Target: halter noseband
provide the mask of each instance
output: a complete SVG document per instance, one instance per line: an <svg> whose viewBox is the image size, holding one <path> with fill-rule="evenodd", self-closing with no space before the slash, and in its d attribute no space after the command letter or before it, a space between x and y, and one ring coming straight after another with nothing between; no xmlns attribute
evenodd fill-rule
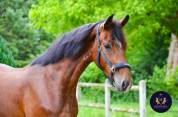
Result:
<svg viewBox="0 0 178 117"><path fill-rule="evenodd" d="M112 78L112 77L116 70L118 70L122 68L127 68L131 69L131 66L127 63L122 63L112 64L111 62L106 55L101 49L100 35L99 28L100 25L98 25L96 29L96 33L98 45L98 49L97 60L99 66L102 70L102 67L100 61L100 57L102 56L105 62L106 62L110 69L110 76L108 78L112 85L113 85L113 81L114 81Z"/></svg>

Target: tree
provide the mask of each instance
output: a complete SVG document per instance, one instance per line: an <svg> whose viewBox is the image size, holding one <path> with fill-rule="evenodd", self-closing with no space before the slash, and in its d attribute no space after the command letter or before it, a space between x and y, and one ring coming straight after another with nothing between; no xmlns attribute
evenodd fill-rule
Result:
<svg viewBox="0 0 178 117"><path fill-rule="evenodd" d="M0 27L0 36L2 36L6 42L7 45L11 51L16 61L18 67L19 66L23 66L27 64L36 55L43 51L42 49L44 49L44 45L39 44L41 43L47 45L45 41L50 40L51 40L50 36L42 30L35 30L29 22L28 17L28 12L30 8L31 5L37 2L36 0L32 0L28 1L24 0L6 0L4 1L0 1Z"/></svg>
<svg viewBox="0 0 178 117"><path fill-rule="evenodd" d="M169 50L169 54L167 62L167 74L166 72L167 79L169 79L172 73L173 74L178 74L178 37L174 34L172 32L172 39ZM178 79L178 76L177 77Z"/></svg>

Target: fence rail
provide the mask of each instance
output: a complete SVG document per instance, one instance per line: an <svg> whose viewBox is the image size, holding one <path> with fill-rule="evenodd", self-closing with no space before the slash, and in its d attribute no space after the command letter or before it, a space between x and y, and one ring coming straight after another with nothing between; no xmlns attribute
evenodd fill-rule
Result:
<svg viewBox="0 0 178 117"><path fill-rule="evenodd" d="M116 107L118 108L114 107L109 109L111 110L109 111L121 112L125 112L132 113L139 114L139 111L137 110L135 110L131 108L130 109L120 108ZM95 108L102 109L105 109L105 106L100 104L79 104L80 107Z"/></svg>
<svg viewBox="0 0 178 117"><path fill-rule="evenodd" d="M133 85L135 86L132 86L130 90L135 91L139 91L139 111L137 110L132 109L116 108L111 108L110 105L110 96L111 98L110 94L111 90L114 91L118 92L117 90L110 85L108 80L106 80L104 85L104 83L83 83L79 82L77 88L76 96L77 96L78 103L79 103L81 96L81 87L88 87L103 88L105 91L105 106L101 105L91 104L79 104L80 106L85 107L94 108L98 108L105 109L105 117L110 117L110 111L113 111L126 112L140 114L140 117L146 117L146 82L143 80L142 79L139 83L139 86Z"/></svg>

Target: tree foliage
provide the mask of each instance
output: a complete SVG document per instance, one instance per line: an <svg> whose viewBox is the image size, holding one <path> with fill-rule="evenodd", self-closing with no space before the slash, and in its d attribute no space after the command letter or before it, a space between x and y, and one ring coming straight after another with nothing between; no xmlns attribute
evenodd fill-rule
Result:
<svg viewBox="0 0 178 117"><path fill-rule="evenodd" d="M15 66L15 61L13 56L11 52L8 48L3 38L3 37L0 36L0 63L9 64L7 65Z"/></svg>
<svg viewBox="0 0 178 117"><path fill-rule="evenodd" d="M43 49L43 45L40 45L41 40L45 40L49 39L49 35L42 30L35 30L29 22L28 17L28 12L32 3L36 3L36 0L32 0L28 1L24 0L9 0L11 1L5 0L7 1L0 1L0 22L3 22L1 23L0 24L0 36L1 36L6 40L7 44L7 45L12 53L16 61L18 66L21 66L26 64L32 59L30 58L34 58L34 55L36 55Z"/></svg>
<svg viewBox="0 0 178 117"><path fill-rule="evenodd" d="M95 1L89 0L81 0L75 1L67 0L63 1L57 0L39 0L38 4L32 6L29 15L31 21L36 28L39 29L43 28L43 29L56 35L60 34L80 25L91 22L96 22L105 18L114 12L117 18L121 18L127 14L131 15L130 16L130 20L126 27L126 36L127 34L129 48L127 53L129 61L133 66L134 76L141 78L146 77L150 74L152 74L153 68L155 65L162 66L165 64L168 51L167 49L169 45L170 41L170 33L173 32L177 33L176 29L178 26L177 18L178 4L178 0L152 0L148 1L144 0L114 0L110 1L106 0L99 0Z"/></svg>

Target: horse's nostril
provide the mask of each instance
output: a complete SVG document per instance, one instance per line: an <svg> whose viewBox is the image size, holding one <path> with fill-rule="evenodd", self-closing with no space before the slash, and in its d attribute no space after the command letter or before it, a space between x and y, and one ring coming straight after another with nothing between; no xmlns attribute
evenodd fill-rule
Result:
<svg viewBox="0 0 178 117"><path fill-rule="evenodd" d="M127 81L123 81L122 85L122 89L125 90L127 90L125 89L129 86L129 82Z"/></svg>

